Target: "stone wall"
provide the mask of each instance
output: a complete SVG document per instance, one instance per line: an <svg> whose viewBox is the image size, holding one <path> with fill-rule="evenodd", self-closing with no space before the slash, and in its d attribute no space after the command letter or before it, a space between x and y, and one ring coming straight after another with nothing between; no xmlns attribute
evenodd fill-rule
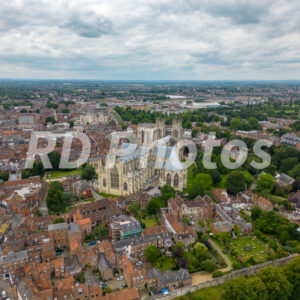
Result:
<svg viewBox="0 0 300 300"><path fill-rule="evenodd" d="M156 299L169 300L185 295L190 292L192 293L198 290L209 287L213 286L217 286L225 283L228 279L232 279L240 276L251 275L255 275L260 269L265 268L271 266L275 267L279 267L288 263L297 255L292 255L287 257L272 261L270 261L260 264L246 268L241 269L233 271L229 274L219 277L215 278L212 280L201 283L197 285L174 290L167 295L158 295L147 298L147 300L154 300Z"/></svg>

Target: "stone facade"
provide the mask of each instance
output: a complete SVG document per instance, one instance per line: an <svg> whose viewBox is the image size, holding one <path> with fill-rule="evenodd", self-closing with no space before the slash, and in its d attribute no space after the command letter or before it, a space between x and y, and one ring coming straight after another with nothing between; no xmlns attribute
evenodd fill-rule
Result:
<svg viewBox="0 0 300 300"><path fill-rule="evenodd" d="M157 119L155 124L149 123L140 124L138 127L137 138L138 142L137 149L132 153L122 156L117 156L113 168L108 167L107 159L99 161L98 176L98 187L99 191L108 194L123 196L142 191L148 186L156 184L161 187L166 184L171 186L180 191L186 187L187 177L187 171L179 160L180 152L177 156L176 147L170 146L183 137L183 130L181 125L181 121L174 120L172 128L171 135L166 137L166 132L165 125L163 120ZM134 144L123 143L120 148L125 151Z"/></svg>

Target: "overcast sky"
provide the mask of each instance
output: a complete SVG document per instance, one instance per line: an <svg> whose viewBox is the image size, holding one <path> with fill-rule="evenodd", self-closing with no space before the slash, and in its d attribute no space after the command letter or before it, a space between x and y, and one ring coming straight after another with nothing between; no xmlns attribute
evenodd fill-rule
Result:
<svg viewBox="0 0 300 300"><path fill-rule="evenodd" d="M108 79L167 79L174 80L279 79L300 79L300 0L294 0L171 0L0 0L0 78L41 78Z"/></svg>

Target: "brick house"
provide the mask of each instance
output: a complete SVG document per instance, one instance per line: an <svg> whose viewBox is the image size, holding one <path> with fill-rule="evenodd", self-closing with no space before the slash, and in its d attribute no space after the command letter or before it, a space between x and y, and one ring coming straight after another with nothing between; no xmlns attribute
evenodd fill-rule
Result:
<svg viewBox="0 0 300 300"><path fill-rule="evenodd" d="M262 210L267 211L272 211L273 209L273 204L268 200L260 196L260 198L259 196L255 202L254 200L254 205L255 205L261 208Z"/></svg>

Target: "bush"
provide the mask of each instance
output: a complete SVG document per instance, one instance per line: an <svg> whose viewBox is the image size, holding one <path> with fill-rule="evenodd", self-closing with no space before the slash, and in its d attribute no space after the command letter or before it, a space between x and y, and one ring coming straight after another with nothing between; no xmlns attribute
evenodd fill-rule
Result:
<svg viewBox="0 0 300 300"><path fill-rule="evenodd" d="M212 273L214 274L212 275L213 277L214 278L223 276L223 272L219 270L216 271Z"/></svg>

